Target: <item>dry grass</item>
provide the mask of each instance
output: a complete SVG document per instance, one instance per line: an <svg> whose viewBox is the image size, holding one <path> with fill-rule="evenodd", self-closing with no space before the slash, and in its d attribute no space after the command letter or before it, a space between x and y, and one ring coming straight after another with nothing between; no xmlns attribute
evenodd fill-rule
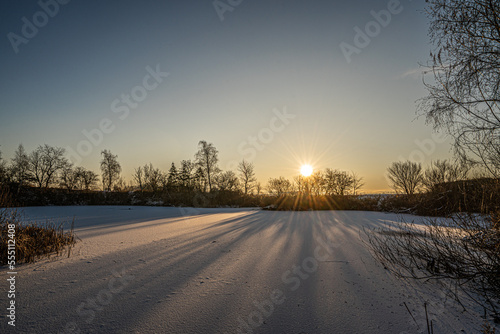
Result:
<svg viewBox="0 0 500 334"><path fill-rule="evenodd" d="M4 207L0 211L0 265L4 265L8 264L8 254L9 247L8 243L11 238L9 232L14 235L12 239L15 239L15 260L16 264L33 262L42 257L54 254L61 254L68 246L68 256L69 256L71 248L76 242L73 230L73 224L70 232L64 232L62 223L58 224L49 222L24 224L20 221L20 216L17 210L9 208L9 195L0 190L0 207Z"/></svg>

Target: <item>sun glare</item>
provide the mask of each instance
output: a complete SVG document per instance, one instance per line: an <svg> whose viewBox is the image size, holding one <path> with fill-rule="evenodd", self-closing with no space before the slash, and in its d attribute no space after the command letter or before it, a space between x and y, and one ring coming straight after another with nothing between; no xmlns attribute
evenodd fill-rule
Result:
<svg viewBox="0 0 500 334"><path fill-rule="evenodd" d="M306 177L310 176L313 172L313 167L310 165L302 165L300 171L301 175L305 176Z"/></svg>

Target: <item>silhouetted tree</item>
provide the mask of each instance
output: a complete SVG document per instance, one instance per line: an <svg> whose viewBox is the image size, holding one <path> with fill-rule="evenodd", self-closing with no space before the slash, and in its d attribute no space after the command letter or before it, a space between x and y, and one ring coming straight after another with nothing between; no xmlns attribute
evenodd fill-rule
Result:
<svg viewBox="0 0 500 334"><path fill-rule="evenodd" d="M258 182L256 184L255 190L256 188L256 194L259 195L261 194L262 188L261 184L262 183Z"/></svg>
<svg viewBox="0 0 500 334"><path fill-rule="evenodd" d="M280 178L271 178L269 179L267 188L270 193L277 196L281 196L283 195L291 192L293 188L291 182L283 177L278 177Z"/></svg>
<svg viewBox="0 0 500 334"><path fill-rule="evenodd" d="M215 177L215 180L217 187L219 191L237 191L238 189L239 183L238 178L234 172L232 171L228 171L220 173Z"/></svg>
<svg viewBox="0 0 500 334"><path fill-rule="evenodd" d="M61 171L60 180L60 186L67 189L68 190L74 190L77 188L78 184L78 180L79 176L75 169L70 165L66 165Z"/></svg>
<svg viewBox="0 0 500 334"><path fill-rule="evenodd" d="M325 193L330 196L336 194L336 181L337 183L336 171L332 169L328 168L326 168L323 178L323 185Z"/></svg>
<svg viewBox="0 0 500 334"><path fill-rule="evenodd" d="M157 193L164 182L165 176L163 172L159 169L158 168L154 168L152 164L150 162L150 164L143 167L145 187L154 193Z"/></svg>
<svg viewBox="0 0 500 334"><path fill-rule="evenodd" d="M179 175L179 179L181 184L184 189L191 190L193 187L193 172L195 168L195 165L190 161L192 160L182 160L181 163L181 170Z"/></svg>
<svg viewBox="0 0 500 334"><path fill-rule="evenodd" d="M431 163L431 166L426 169L423 175L423 182L426 187L429 190L433 189L436 185L448 182L453 182L466 179L468 171L468 169L465 165L457 164L453 164L445 160L442 161L438 160Z"/></svg>
<svg viewBox="0 0 500 334"><path fill-rule="evenodd" d="M140 166L134 170L133 179L133 180L135 183L139 188L142 193L145 185L144 174L142 167Z"/></svg>
<svg viewBox="0 0 500 334"><path fill-rule="evenodd" d="M243 192L246 196L249 192L251 192L254 187L256 180L254 169L254 165L250 162L247 162L244 160L238 164L238 170L240 173L240 179L242 184Z"/></svg>
<svg viewBox="0 0 500 334"><path fill-rule="evenodd" d="M208 186L209 193L212 189L212 185L214 177L220 170L217 165L218 161L218 152L212 143L208 143L202 140L198 143L199 151L195 154L196 164L201 168L206 179L206 183Z"/></svg>
<svg viewBox="0 0 500 334"><path fill-rule="evenodd" d="M87 191L96 186L98 179L98 175L93 172L82 167L76 167L74 168L70 165L69 165L62 169L60 177L60 186L68 190L87 190Z"/></svg>
<svg viewBox="0 0 500 334"><path fill-rule="evenodd" d="M75 167L75 172L77 176L77 188L81 190L90 190L96 187L98 182L99 178L97 174L90 170L88 170L82 167Z"/></svg>
<svg viewBox="0 0 500 334"><path fill-rule="evenodd" d="M168 178L167 185L169 190L172 191L178 191L179 186L180 184L179 180L180 182L179 174L174 162L172 162L171 167L168 173Z"/></svg>
<svg viewBox="0 0 500 334"><path fill-rule="evenodd" d="M308 177L306 179L308 186L309 192L314 195L319 196L322 192L324 188L324 180L323 175L321 171L317 170L318 171L314 171L314 173Z"/></svg>
<svg viewBox="0 0 500 334"><path fill-rule="evenodd" d="M353 176L344 171L335 170L327 168L323 175L323 182L322 186L324 191L327 195L346 195L348 190L352 189L354 181Z"/></svg>
<svg viewBox="0 0 500 334"><path fill-rule="evenodd" d="M293 178L293 185L292 185L294 188L298 193L302 193L306 191L305 179L304 176L300 175L298 175Z"/></svg>
<svg viewBox="0 0 500 334"><path fill-rule="evenodd" d="M201 191L206 191L207 184L206 183L206 178L205 173L201 167L198 167L195 172L193 179L196 190Z"/></svg>
<svg viewBox="0 0 500 334"><path fill-rule="evenodd" d="M423 182L422 167L420 163L416 163L408 161L403 162L393 162L391 166L388 169L388 177L394 190L399 193L402 192L408 195L412 195L422 186Z"/></svg>
<svg viewBox="0 0 500 334"><path fill-rule="evenodd" d="M43 188L41 187L47 188L56 181L57 173L61 171L69 165L69 161L64 157L65 151L63 148L53 147L46 144L39 147L28 156L28 162L29 160L28 169L29 177L35 182L38 187Z"/></svg>
<svg viewBox="0 0 500 334"><path fill-rule="evenodd" d="M433 76L431 83L425 83L430 95L421 101L420 109L432 125L436 128L444 130L454 139L454 151L464 159L484 165L493 176L500 177L500 42L500 1L482 0L428 0L427 12L430 19L430 37L435 46L428 67Z"/></svg>
<svg viewBox="0 0 500 334"><path fill-rule="evenodd" d="M353 195L357 195L359 190L364 186L363 177L358 176L355 172L351 172L351 176L352 182L351 186L352 192Z"/></svg>
<svg viewBox="0 0 500 334"><path fill-rule="evenodd" d="M113 191L118 192L122 191L126 191L127 189L126 183L124 179L120 176L114 184L113 187Z"/></svg>
<svg viewBox="0 0 500 334"><path fill-rule="evenodd" d="M337 176L336 185L336 190L337 194L342 196L347 194L348 189L352 188L353 181L352 177L348 173L344 171L339 171L341 172L337 172L336 178Z"/></svg>
<svg viewBox="0 0 500 334"><path fill-rule="evenodd" d="M29 160L28 155L25 150L23 145L21 143L15 152L14 158L12 158L11 167L11 174L14 182L17 182L21 188L29 178Z"/></svg>
<svg viewBox="0 0 500 334"><path fill-rule="evenodd" d="M121 166L117 160L117 155L113 155L109 150L104 150L101 152L102 158L100 166L102 174L102 178L103 186L104 190L110 191L113 189L113 185L119 181L121 172L122 170Z"/></svg>

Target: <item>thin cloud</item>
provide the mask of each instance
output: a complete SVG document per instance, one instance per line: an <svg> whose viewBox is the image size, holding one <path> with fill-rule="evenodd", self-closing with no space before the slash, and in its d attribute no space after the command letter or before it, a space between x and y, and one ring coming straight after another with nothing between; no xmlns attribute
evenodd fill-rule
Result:
<svg viewBox="0 0 500 334"><path fill-rule="evenodd" d="M419 68L410 69L405 72L399 77L403 78L401 79L408 78L420 79L425 72L423 68L421 67L417 67Z"/></svg>

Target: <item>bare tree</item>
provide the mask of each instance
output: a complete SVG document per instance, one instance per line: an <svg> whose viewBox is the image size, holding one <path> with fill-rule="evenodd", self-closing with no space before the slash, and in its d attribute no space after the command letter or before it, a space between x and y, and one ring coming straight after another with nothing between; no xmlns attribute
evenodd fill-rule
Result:
<svg viewBox="0 0 500 334"><path fill-rule="evenodd" d="M257 195L260 195L262 190L262 187L260 182L257 182L256 185L256 187L255 187Z"/></svg>
<svg viewBox="0 0 500 334"><path fill-rule="evenodd" d="M146 188L154 193L157 193L164 182L163 181L165 177L164 173L159 169L158 168L154 168L152 164L150 163L149 165L145 165L143 168L144 176L144 183Z"/></svg>
<svg viewBox="0 0 500 334"><path fill-rule="evenodd" d="M114 184L113 187L113 191L118 192L125 191L127 190L127 186L125 180L120 176Z"/></svg>
<svg viewBox="0 0 500 334"><path fill-rule="evenodd" d="M388 177L394 190L398 193L403 192L408 195L412 195L423 185L422 167L420 163L416 163L408 161L403 162L393 162L391 166L388 169Z"/></svg>
<svg viewBox="0 0 500 334"><path fill-rule="evenodd" d="M145 182L144 179L144 175L142 167L139 167L134 170L133 179L136 184L139 188L141 192L144 190L144 186Z"/></svg>
<svg viewBox="0 0 500 334"><path fill-rule="evenodd" d="M280 177L278 178L271 178L269 179L267 188L270 193L277 196L281 196L288 193L292 191L293 187L290 181L284 178L285 177Z"/></svg>
<svg viewBox="0 0 500 334"><path fill-rule="evenodd" d="M39 147L28 156L28 172L31 179L36 183L38 187L43 188L41 187L47 188L54 183L57 177L57 173L61 171L69 165L69 161L64 157L65 151L63 148L53 147L46 144Z"/></svg>
<svg viewBox="0 0 500 334"><path fill-rule="evenodd" d="M212 143L208 143L202 140L198 143L199 150L195 155L196 163L202 170L206 179L206 183L208 186L209 193L212 189L212 185L215 175L220 172L220 170L217 165L218 161L218 152Z"/></svg>
<svg viewBox="0 0 500 334"><path fill-rule="evenodd" d="M353 180L351 176L348 172L343 171L339 171L336 176L337 180L336 181L336 190L337 194L343 196L347 194L348 189L352 188Z"/></svg>
<svg viewBox="0 0 500 334"><path fill-rule="evenodd" d="M337 183L336 171L330 168L326 168L323 178L323 187L326 194L331 196L332 195L336 194L336 181Z"/></svg>
<svg viewBox="0 0 500 334"><path fill-rule="evenodd" d="M90 170L88 170L82 167L77 167L75 168L75 172L77 175L77 181L78 179L77 185L78 189L83 190L90 190L96 187L99 178L97 174Z"/></svg>
<svg viewBox="0 0 500 334"><path fill-rule="evenodd" d="M122 170L121 166L117 160L117 155L113 155L109 150L104 150L100 153L103 156L100 165L102 174L102 178L103 186L104 190L110 191L113 189L113 185L119 181L121 172Z"/></svg>
<svg viewBox="0 0 500 334"><path fill-rule="evenodd" d="M215 180L219 191L236 191L238 190L239 182L238 178L234 172L232 171L228 171L218 174L215 178Z"/></svg>
<svg viewBox="0 0 500 334"><path fill-rule="evenodd" d="M365 185L363 181L363 177L358 176L355 172L351 172L351 176L352 182L351 186L352 192L353 195L357 195L359 190Z"/></svg>
<svg viewBox="0 0 500 334"><path fill-rule="evenodd" d="M420 104L420 110L435 128L445 130L454 140L454 150L464 160L484 165L494 177L500 177L500 42L500 5L499 1L483 0L428 0L427 12L431 22L430 29L431 40L435 45L428 67L433 76L431 83L425 83L429 94Z"/></svg>
<svg viewBox="0 0 500 334"><path fill-rule="evenodd" d="M60 175L60 186L67 189L68 190L74 190L78 187L79 176L76 170L72 166L68 164L66 167L61 170Z"/></svg>
<svg viewBox="0 0 500 334"><path fill-rule="evenodd" d="M98 175L95 173L82 167L77 167L73 168L70 164L62 170L60 178L60 185L68 190L76 190L74 189L83 190L89 190L95 187L97 183L98 179Z"/></svg>
<svg viewBox="0 0 500 334"><path fill-rule="evenodd" d="M353 181L353 177L344 171L334 170L327 168L323 176L323 182L322 186L324 191L327 195L340 195L342 196L347 194L348 189L352 189L354 180Z"/></svg>
<svg viewBox="0 0 500 334"><path fill-rule="evenodd" d="M307 191L306 186L306 181L304 176L302 175L297 175L297 176L293 178L295 189L298 193L302 193Z"/></svg>
<svg viewBox="0 0 500 334"><path fill-rule="evenodd" d="M324 180L323 173L318 170L313 172L313 174L309 176L304 178L304 183L307 192L312 194L318 196L323 192L324 188Z"/></svg>
<svg viewBox="0 0 500 334"><path fill-rule="evenodd" d="M466 179L468 173L468 169L465 165L457 164L453 164L445 160L442 161L438 160L431 163L431 166L426 169L423 176L423 182L427 189L431 190L439 184L447 183L448 182L453 182Z"/></svg>
<svg viewBox="0 0 500 334"><path fill-rule="evenodd" d="M254 187L256 180L254 169L254 165L250 162L247 162L244 160L238 164L238 170L240 173L240 178L243 188L243 192L246 196L249 192L251 192Z"/></svg>

